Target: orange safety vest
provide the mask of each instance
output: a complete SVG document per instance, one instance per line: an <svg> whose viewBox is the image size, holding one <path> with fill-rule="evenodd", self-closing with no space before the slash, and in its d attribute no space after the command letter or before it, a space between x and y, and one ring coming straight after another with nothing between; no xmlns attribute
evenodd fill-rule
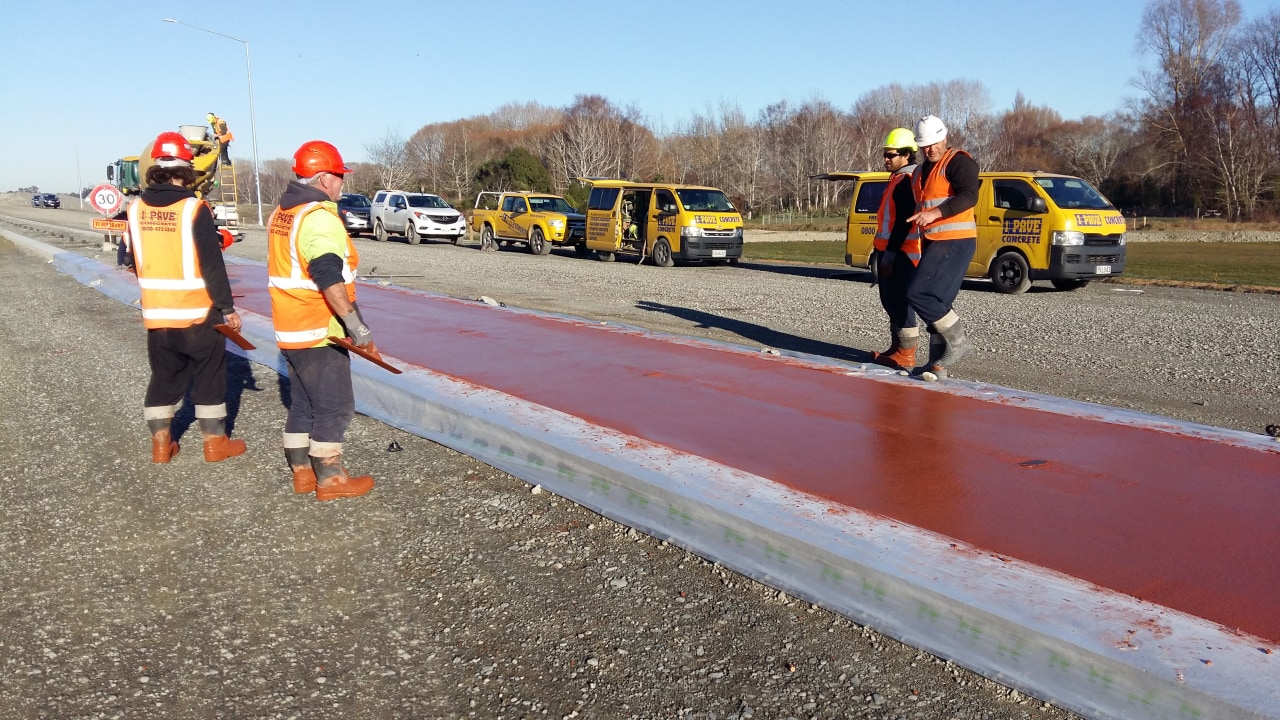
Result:
<svg viewBox="0 0 1280 720"><path fill-rule="evenodd" d="M196 212L207 205L202 199L190 198L166 207L153 207L138 198L127 209L128 231L127 243L133 254L141 294L142 316L147 329L186 328L205 320L212 308L212 301L204 281L195 247L193 228Z"/></svg>
<svg viewBox="0 0 1280 720"><path fill-rule="evenodd" d="M220 118L216 118L214 124L215 134L221 144L225 145L231 142L234 138L233 134L229 132L228 126L226 122Z"/></svg>
<svg viewBox="0 0 1280 720"><path fill-rule="evenodd" d="M888 241L897 219L895 212L897 208L892 204L892 197L899 183L909 178L909 173L897 171L890 178L881 199L878 214L877 231L873 241L874 248L882 253L887 251ZM921 246L919 228L915 224L911 224L910 229L902 245L901 249L911 260L914 265L918 265L921 255Z"/></svg>
<svg viewBox="0 0 1280 720"><path fill-rule="evenodd" d="M912 175L912 187L917 203L916 212L938 207L952 197L952 188L946 177L946 168L951 159L958 154L969 155L963 151L952 148L948 148L943 157L935 166L926 182L923 177L922 166L918 166ZM931 241L951 240L975 238L977 234L976 217L972 207L952 216L939 218L921 230L922 237Z"/></svg>
<svg viewBox="0 0 1280 720"><path fill-rule="evenodd" d="M274 329L278 346L283 349L304 349L328 344L329 326L333 313L308 271L308 262L303 259L298 248L298 238L305 217L312 212L334 212L320 202L311 202L289 209L277 208L270 217L268 233L268 270ZM348 235L342 275L348 299L354 303L356 299L355 270L358 265L358 254Z"/></svg>

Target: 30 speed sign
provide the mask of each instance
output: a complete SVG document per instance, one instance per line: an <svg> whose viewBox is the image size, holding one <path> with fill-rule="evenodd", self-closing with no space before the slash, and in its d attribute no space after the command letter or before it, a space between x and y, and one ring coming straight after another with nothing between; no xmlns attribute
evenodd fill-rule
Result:
<svg viewBox="0 0 1280 720"><path fill-rule="evenodd" d="M109 184L101 184L93 189L90 196L91 205L99 212L105 215L111 215L117 213L125 200L119 189Z"/></svg>

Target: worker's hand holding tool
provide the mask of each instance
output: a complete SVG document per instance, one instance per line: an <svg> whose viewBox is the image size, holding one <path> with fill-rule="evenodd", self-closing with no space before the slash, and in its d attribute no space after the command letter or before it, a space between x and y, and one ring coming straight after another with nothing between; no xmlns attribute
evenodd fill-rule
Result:
<svg viewBox="0 0 1280 720"><path fill-rule="evenodd" d="M238 314L234 311L233 311L224 315L225 321L224 319L225 324L238 333L242 326L242 321Z"/></svg>

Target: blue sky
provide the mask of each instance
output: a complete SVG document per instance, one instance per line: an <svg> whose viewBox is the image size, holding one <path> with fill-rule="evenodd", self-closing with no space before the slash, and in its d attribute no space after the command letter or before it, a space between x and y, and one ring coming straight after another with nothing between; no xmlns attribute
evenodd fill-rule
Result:
<svg viewBox="0 0 1280 720"><path fill-rule="evenodd" d="M203 122L208 110L224 116L236 136L233 158L253 157L245 45L162 19L171 18L249 41L259 159L288 158L302 141L325 138L353 162L368 159L365 148L392 132L406 137L425 124L488 113L507 103L535 101L547 106L568 106L577 94L601 94L619 106L638 105L656 130L668 129L725 101L737 103L751 118L771 102L823 98L846 110L867 90L894 82L909 85L964 78L982 81L990 91L992 112L1007 109L1020 90L1032 104L1050 106L1069 119L1116 110L1138 92L1132 85L1144 65L1135 38L1145 3L1134 0L1076 0L1070 4L1021 0L878 2L858 0L641 0L637 2L436 2L241 1L195 2L52 0L22 4L9 0L0 31L0 192L36 184L43 191L68 192L103 181L107 162L139 151L157 132ZM1246 21L1266 13L1276 2L1242 0ZM925 30L947 36L936 41L915 39Z"/></svg>

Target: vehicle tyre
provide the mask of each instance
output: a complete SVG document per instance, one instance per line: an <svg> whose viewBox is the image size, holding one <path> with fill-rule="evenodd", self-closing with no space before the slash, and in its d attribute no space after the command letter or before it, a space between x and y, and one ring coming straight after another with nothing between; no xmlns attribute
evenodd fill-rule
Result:
<svg viewBox="0 0 1280 720"><path fill-rule="evenodd" d="M740 258L729 258L728 260L729 264L734 266L739 265L740 261Z"/></svg>
<svg viewBox="0 0 1280 720"><path fill-rule="evenodd" d="M413 222L411 221L406 223L405 233L406 241L411 245L418 245L422 239Z"/></svg>
<svg viewBox="0 0 1280 720"><path fill-rule="evenodd" d="M540 255L547 255L550 251L550 245L546 242L542 230L538 227L534 227L531 232L528 247L531 254Z"/></svg>
<svg viewBox="0 0 1280 720"><path fill-rule="evenodd" d="M668 268L674 266L674 261L669 243L665 238L659 238L655 243L651 252L651 258L654 264L660 267Z"/></svg>
<svg viewBox="0 0 1280 720"><path fill-rule="evenodd" d="M576 253L580 256L585 256L589 255L590 251L585 242L574 245Z"/></svg>
<svg viewBox="0 0 1280 720"><path fill-rule="evenodd" d="M873 250L868 259L869 270L870 270L872 277L872 285L878 285L880 280L879 273L879 268L880 254L878 250Z"/></svg>
<svg viewBox="0 0 1280 720"><path fill-rule="evenodd" d="M451 240L451 244L455 245L455 246L459 244L461 237L461 235L455 235Z"/></svg>
<svg viewBox="0 0 1280 720"><path fill-rule="evenodd" d="M600 251L596 251L596 257L599 261L606 262L613 262L617 259L615 253L612 252Z"/></svg>
<svg viewBox="0 0 1280 720"><path fill-rule="evenodd" d="M485 225L482 229L480 237L480 250L486 252L492 252L497 251L498 247L494 237L493 229L489 225Z"/></svg>
<svg viewBox="0 0 1280 720"><path fill-rule="evenodd" d="M381 221L376 219L374 226L374 233L373 233L375 241L382 242L387 240L388 235Z"/></svg>
<svg viewBox="0 0 1280 720"><path fill-rule="evenodd" d="M1090 281L1089 279L1054 279L1050 281L1057 290L1067 291L1078 290L1088 285Z"/></svg>
<svg viewBox="0 0 1280 720"><path fill-rule="evenodd" d="M1031 286L1029 267L1025 258L1019 253L1015 251L1005 251L996 257L990 268L989 276L998 292L1009 294L1020 294L1026 292Z"/></svg>

